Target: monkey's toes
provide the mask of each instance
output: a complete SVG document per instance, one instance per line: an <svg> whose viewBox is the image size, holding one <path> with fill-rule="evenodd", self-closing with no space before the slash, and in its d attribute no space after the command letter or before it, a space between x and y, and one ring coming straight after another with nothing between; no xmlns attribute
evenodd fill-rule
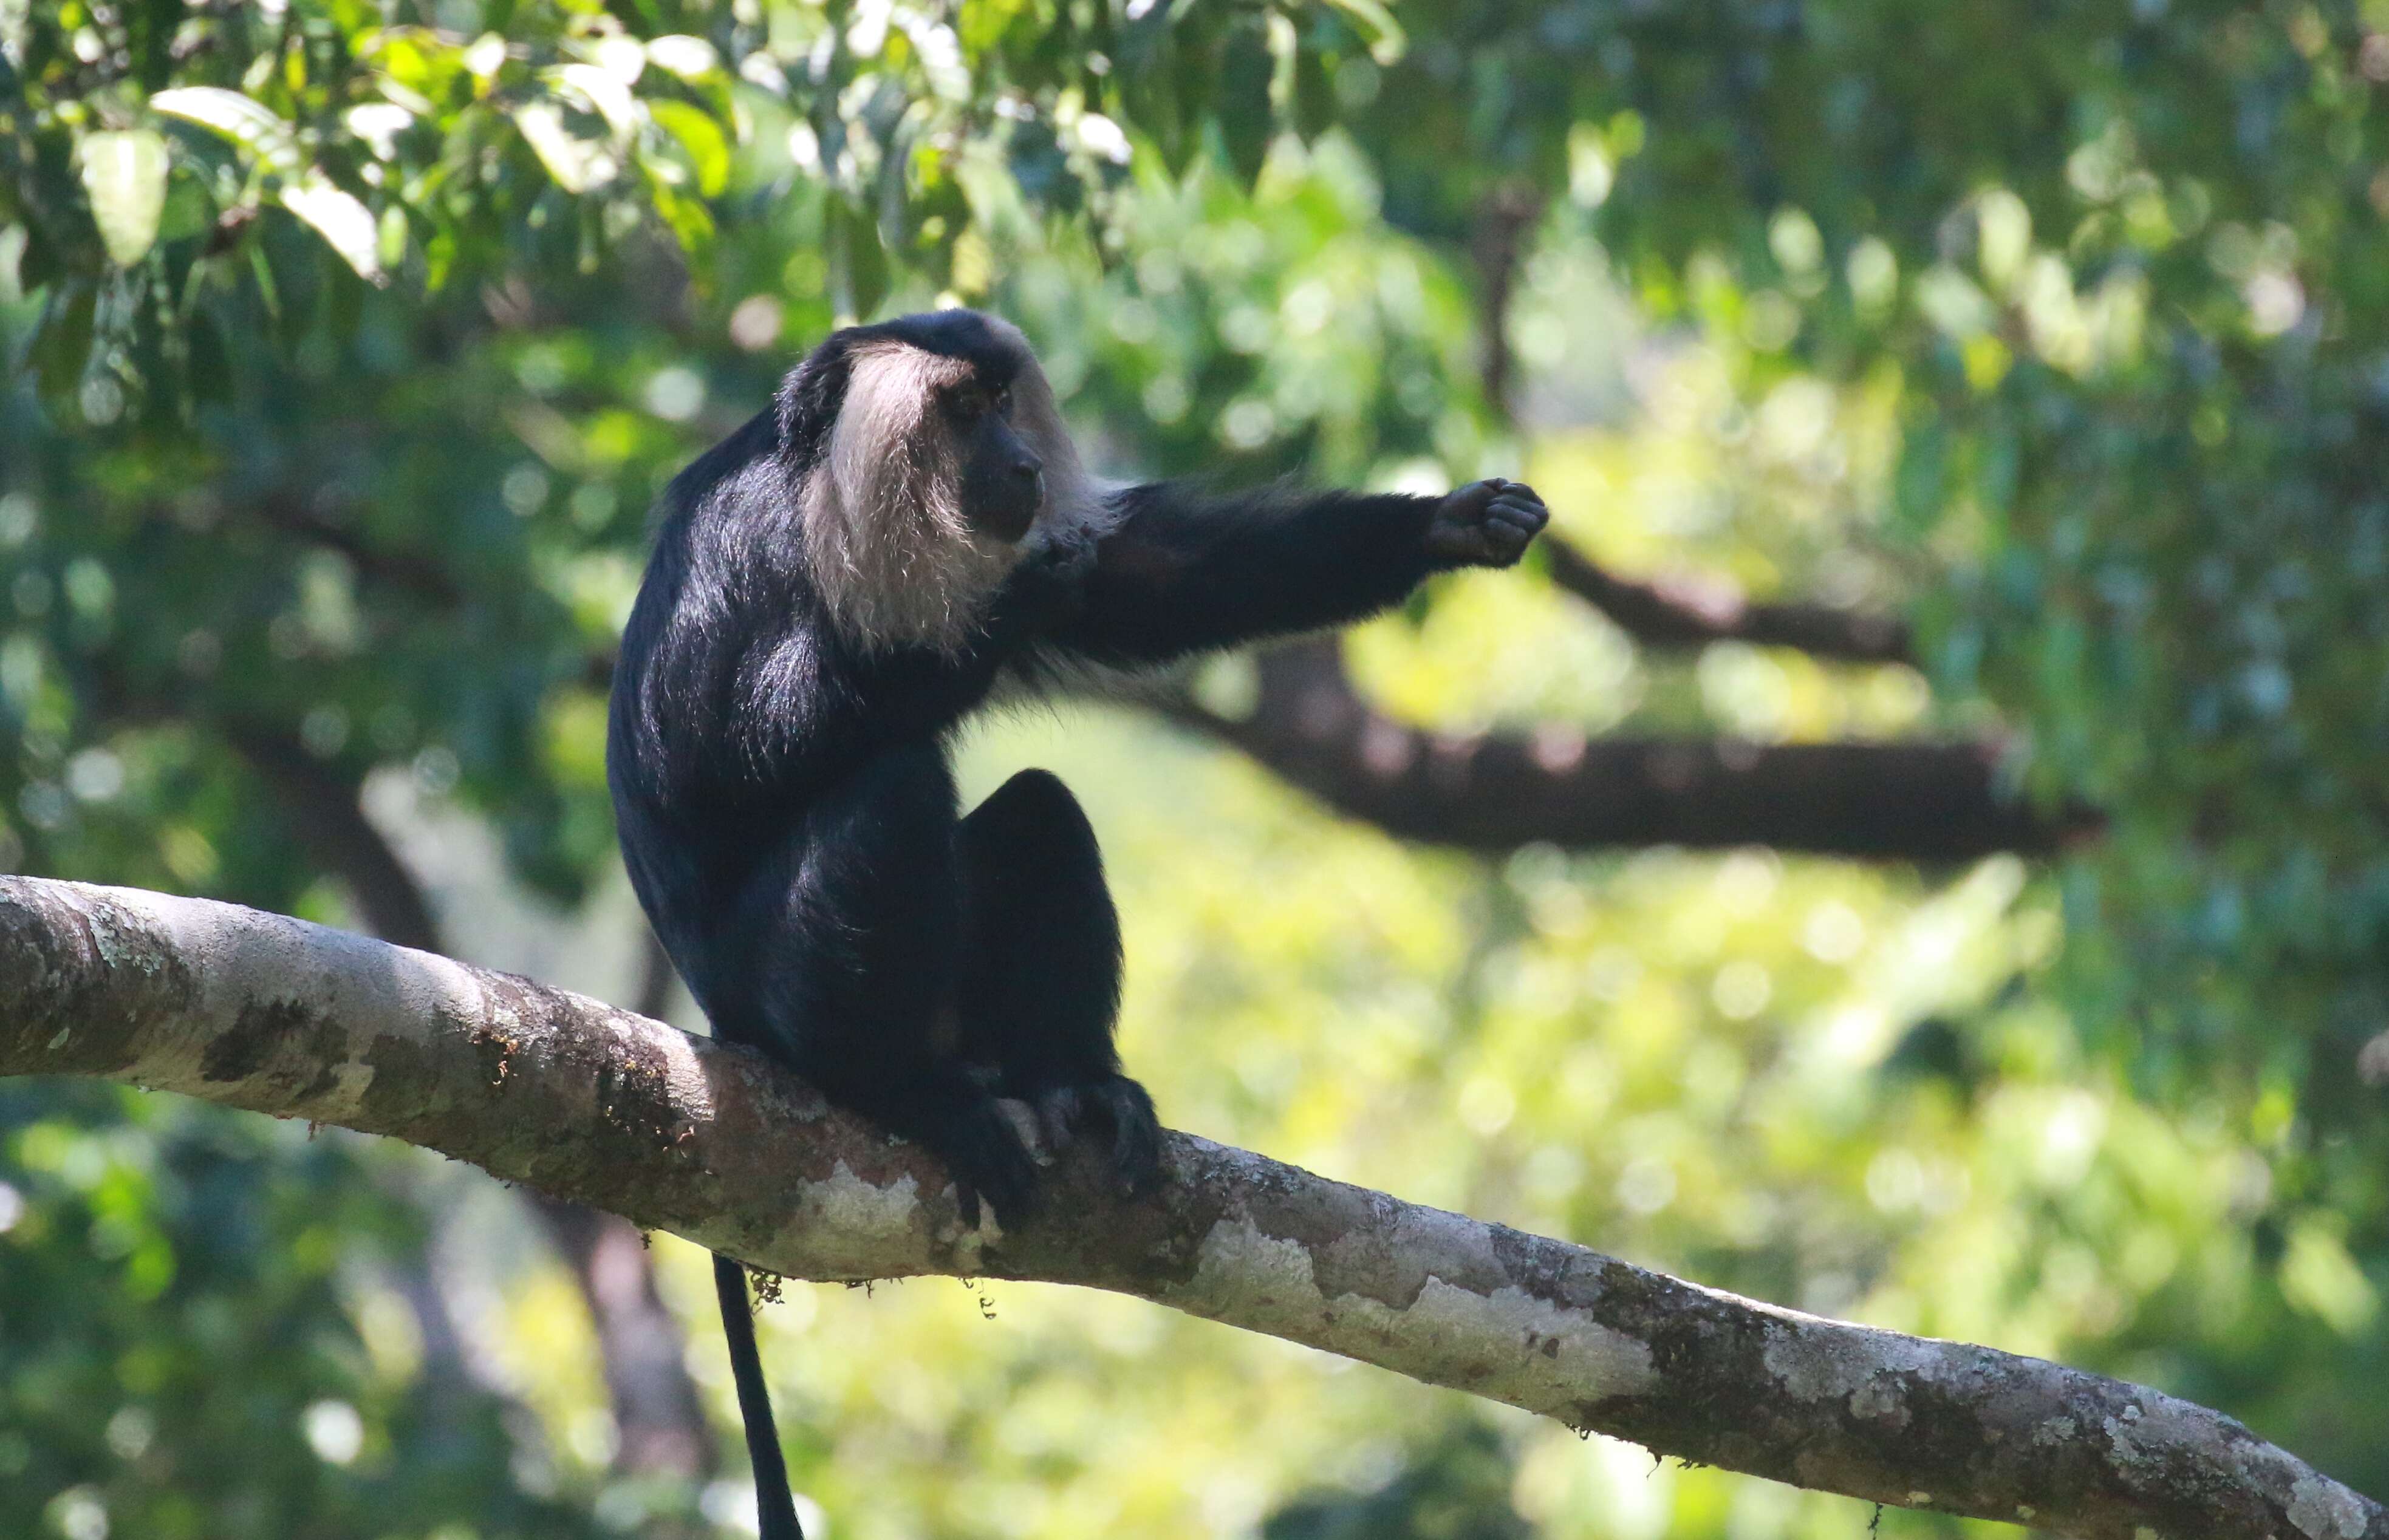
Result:
<svg viewBox="0 0 2389 1540"><path fill-rule="evenodd" d="M1158 1184L1161 1131L1149 1096L1137 1081L1117 1074L1096 1081L1050 1088L1038 1093L1032 1101L1048 1144L1056 1152L1075 1143L1080 1135L1101 1129L1110 1134L1110 1159L1115 1178L1131 1196L1142 1196Z"/></svg>
<svg viewBox="0 0 2389 1540"><path fill-rule="evenodd" d="M965 1223L976 1228L979 1222L981 1197L993 1208L999 1223L1009 1228L1028 1220L1036 1210L1038 1172L1033 1159L1010 1119L990 1097L968 1113L939 1141L940 1152L956 1182L958 1207Z"/></svg>
<svg viewBox="0 0 2389 1540"><path fill-rule="evenodd" d="M1074 1142L1076 1134L1088 1115L1084 1097L1077 1085L1050 1088L1039 1093L1031 1100L1048 1152L1057 1155Z"/></svg>
<svg viewBox="0 0 2389 1540"><path fill-rule="evenodd" d="M1151 1099L1141 1084L1125 1076L1116 1076L1092 1089L1113 1129L1112 1156L1115 1175L1131 1197L1145 1196L1158 1185L1160 1173L1161 1130Z"/></svg>

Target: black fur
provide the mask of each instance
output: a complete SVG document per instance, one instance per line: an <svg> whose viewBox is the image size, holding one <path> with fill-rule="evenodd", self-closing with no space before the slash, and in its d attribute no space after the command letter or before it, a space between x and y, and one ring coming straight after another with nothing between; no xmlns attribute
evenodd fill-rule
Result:
<svg viewBox="0 0 2389 1540"><path fill-rule="evenodd" d="M1114 665L1151 664L1259 637L1348 622L1398 601L1438 566L1514 560L1542 518L1527 489L1488 482L1447 498L1330 493L1202 497L1165 482L1118 492L1099 538L1040 537L991 601L973 643L959 651L859 646L834 627L807 569L797 506L842 404L854 344L888 336L972 363L990 389L1024 365L981 317L955 311L836 334L790 374L775 406L692 465L667 490L658 546L624 636L615 679L607 759L625 858L640 901L720 1038L752 1047L947 1162L969 1215L982 1195L1008 1225L1031 1209L1036 1168L995 1097L1029 1101L1053 1133L1101 1132L1124 1186L1141 1191L1157 1177L1159 1130L1144 1090L1123 1075L1111 1041L1120 988L1120 939L1093 833L1064 783L1044 771L1022 771L966 818L959 816L946 739L1003 672L1076 657ZM783 1480L765 1498L765 1540L796 1534ZM750 1435L770 1439L769 1411L744 1394L756 1371L739 1377Z"/></svg>

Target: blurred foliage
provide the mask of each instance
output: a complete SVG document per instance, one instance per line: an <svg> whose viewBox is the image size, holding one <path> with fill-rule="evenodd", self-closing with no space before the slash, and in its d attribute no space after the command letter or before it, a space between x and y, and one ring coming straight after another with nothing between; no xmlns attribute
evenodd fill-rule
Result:
<svg viewBox="0 0 2389 1540"><path fill-rule="evenodd" d="M2389 1067L2389 505L2368 469L2389 452L2388 5L2145 1L2034 10L1896 5L1183 3L162 3L0 5L0 866L158 886L351 921L353 884L256 768L259 744L289 745L342 795L489 828L526 905L572 916L599 950L624 919L601 775L603 679L661 481L764 401L791 357L839 320L961 299L1021 319L1106 469L1423 485L1525 467L1580 546L1628 573L1688 567L1762 592L1905 609L1921 626L1923 670L1841 668L1737 645L1654 658L1530 576L1471 576L1354 639L1354 669L1388 708L1450 732L1544 723L1795 738L1996 731L2027 795L2089 795L2114 823L2053 871L1897 872L1741 854L1521 852L1498 864L1413 851L1325 820L1260 773L1128 715L1030 716L973 737L972 785L1041 761L1086 793L1131 930L1127 1053L1175 1123L1416 1198L1593 1243L1787 1304L2079 1361L2221 1406L2369 1491L2389 1493L2389 1144L2380 1133ZM488 1372L441 1403L424 1366L375 1349L431 1208L466 1201L402 1154L47 1085L0 1096L0 1534L535 1534L632 1530L673 1503L611 1489L589 1334L549 1263L476 1230ZM915 1284L874 1293L798 1290L765 1317L798 1482L846 1535L1850 1536L1868 1511L1647 1457L1130 1302L1022 1291ZM700 1258L658 1242L698 1376L729 1416ZM1507 401L1488 401L1482 364L1496 336L1518 366ZM453 944L471 951L490 919L447 893ZM1966 1526L1892 1512L1886 1534L1954 1534ZM1238 698L1234 661L1204 675L1206 699Z"/></svg>
<svg viewBox="0 0 2389 1540"><path fill-rule="evenodd" d="M87 1537L109 1533L179 1540L234 1534L377 1534L390 1513L406 1513L417 1530L556 1537L587 1533L578 1506L555 1499L556 1475L500 1398L429 1366L403 1287L421 1274L422 1213L402 1184L412 1168L340 1137L312 1143L301 1129L100 1087L18 1082L0 1088L0 1131L8 1179L0 1189L6 1264L0 1279L0 1533Z"/></svg>

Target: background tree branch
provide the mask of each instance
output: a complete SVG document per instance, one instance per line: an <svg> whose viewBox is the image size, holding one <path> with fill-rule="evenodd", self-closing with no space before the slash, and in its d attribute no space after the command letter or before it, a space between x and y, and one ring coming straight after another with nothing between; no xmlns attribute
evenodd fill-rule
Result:
<svg viewBox="0 0 2389 1540"><path fill-rule="evenodd" d="M1979 743L1846 743L1773 746L1715 739L1653 740L1587 735L1558 727L1527 734L1443 737L1411 729L1372 709L1348 682L1333 638L1297 642L1261 655L1262 698L1251 717L1233 720L1166 694L1140 691L1134 698L1242 753L1344 813L1408 838L1498 853L1539 841L1579 848L1670 844L1716 849L1752 846L1879 859L1958 860L2001 851L2043 855L2104 828L2103 815L2078 802L2049 814L2002 794L1993 773L1997 745ZM1636 581L1616 578L1558 539L1545 539L1551 577L1647 647L1690 647L1728 640L1794 648L1820 657L1864 663L1910 662L1911 637L1902 619L1803 602L1752 603L1722 580ZM334 545L370 579L440 604L451 603L407 555L377 556L351 541ZM236 730L235 739L261 771L283 781L296 744L254 745ZM313 845L339 837L312 812L319 799L294 786L293 808ZM321 519L302 524L285 497L260 511L269 523L321 536ZM373 904L384 891L365 859L352 877L361 903ZM598 691L611 683L611 653L592 653L584 682ZM375 919L385 939L424 945Z"/></svg>
<svg viewBox="0 0 2389 1540"><path fill-rule="evenodd" d="M2221 1540L2389 1540L2389 1512L2219 1415L2156 1392L1992 1350L1840 1324L1718 1292L1575 1246L1404 1203L1184 1135L1169 1136L1165 1190L1143 1203L1120 1202L1091 1160L1061 1159L1045 1217L1015 1235L963 1228L942 1171L923 1152L840 1113L758 1058L535 983L231 905L9 876L0 879L0 1074L83 1074L407 1139L797 1278L854 1279L939 1273L1064 1282L1123 1292L1627 1438L1664 1454L1886 1503L2018 1521L2069 1537L2202 1536Z"/></svg>
<svg viewBox="0 0 2389 1540"><path fill-rule="evenodd" d="M1805 602L1752 603L1730 580L1709 578L1634 581L1616 577L1555 535L1544 538L1548 571L1557 585L1591 604L1641 645L1692 648L1720 640L1784 646L1822 657L1867 663L1911 662L1910 631L1904 619ZM1478 279L1479 385L1488 404L1513 426L1518 418L1516 359L1508 330L1521 271L1546 210L1547 198L1530 181L1499 180L1477 198L1467 248Z"/></svg>
<svg viewBox="0 0 2389 1540"><path fill-rule="evenodd" d="M227 740L274 795L312 862L347 886L359 916L376 935L395 945L427 950L442 950L437 918L422 887L362 809L357 783L306 750L301 742L256 722L229 722L224 729Z"/></svg>
<svg viewBox="0 0 2389 1540"><path fill-rule="evenodd" d="M1589 603L1639 643L1657 647L1695 647L1724 640L1788 647L1818 657L1861 663L1912 663L1912 638L1903 618L1808 602L1751 602L1735 585L1721 579L1635 581L1615 576L1561 539L1546 539L1548 570L1555 584Z"/></svg>
<svg viewBox="0 0 2389 1540"><path fill-rule="evenodd" d="M1297 643L1259 655L1258 700L1247 716L1222 716L1182 697L1164 703L1172 719L1231 745L1338 810L1408 839L1497 853L1539 840L1576 848L1669 845L1711 848L1754 846L1871 859L1959 861L1999 851L2043 854L2102 827L2099 813L2077 803L2048 814L1999 785L1994 745L1973 742L1766 745L1723 740L1605 738L1555 728L1514 734L1437 735L1377 712L1352 686L1333 637Z"/></svg>

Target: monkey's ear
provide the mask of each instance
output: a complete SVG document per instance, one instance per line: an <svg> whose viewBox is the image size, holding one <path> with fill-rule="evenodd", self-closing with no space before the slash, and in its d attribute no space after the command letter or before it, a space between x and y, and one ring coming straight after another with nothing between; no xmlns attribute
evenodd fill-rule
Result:
<svg viewBox="0 0 2389 1540"><path fill-rule="evenodd" d="M822 458L847 394L851 369L851 350L835 337L815 349L784 379L775 401L781 456L793 471L808 471Z"/></svg>

